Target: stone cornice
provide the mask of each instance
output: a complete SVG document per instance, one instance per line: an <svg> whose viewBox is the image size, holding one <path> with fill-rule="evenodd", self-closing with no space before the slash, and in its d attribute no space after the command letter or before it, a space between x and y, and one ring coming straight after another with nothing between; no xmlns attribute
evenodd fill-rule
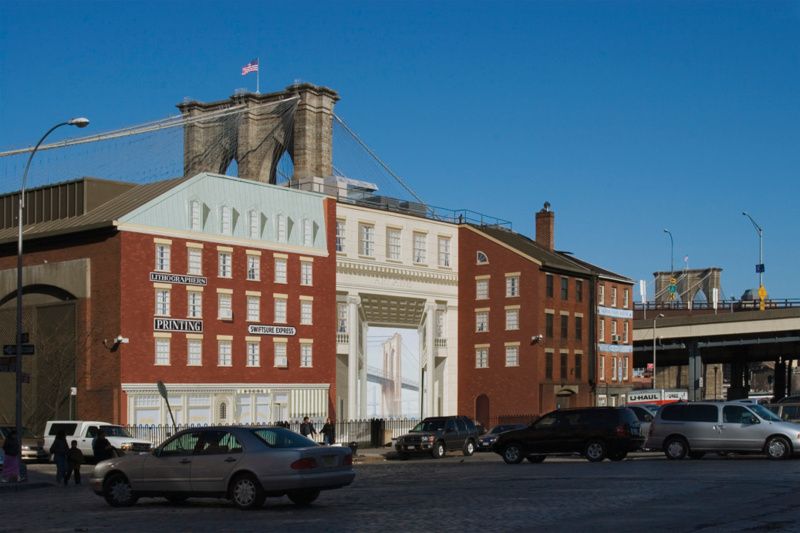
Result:
<svg viewBox="0 0 800 533"><path fill-rule="evenodd" d="M290 390L310 390L329 389L331 384L323 383L310 384L306 383L167 383L167 387L170 394L183 393L216 393L227 394L237 390L252 392L264 390L286 392ZM157 385L152 383L121 383L122 390L127 393L158 393Z"/></svg>
<svg viewBox="0 0 800 533"><path fill-rule="evenodd" d="M345 274L375 278L400 280L443 285L458 286L458 276L456 272L417 267L398 266L374 261L363 261L344 258L337 258L337 274Z"/></svg>

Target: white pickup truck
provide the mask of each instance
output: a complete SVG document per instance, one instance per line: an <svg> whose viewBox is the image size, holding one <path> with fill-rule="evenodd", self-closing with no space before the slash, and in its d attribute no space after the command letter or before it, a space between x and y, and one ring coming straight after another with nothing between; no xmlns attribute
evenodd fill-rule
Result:
<svg viewBox="0 0 800 533"><path fill-rule="evenodd" d="M99 421L48 421L45 426L44 437L44 448L48 453L57 433L61 430L65 432L68 445L71 445L71 440L76 440L78 447L83 453L86 458L93 458L92 442L99 430L103 430L107 439L115 450L128 453L150 452L151 442L134 438L121 426Z"/></svg>

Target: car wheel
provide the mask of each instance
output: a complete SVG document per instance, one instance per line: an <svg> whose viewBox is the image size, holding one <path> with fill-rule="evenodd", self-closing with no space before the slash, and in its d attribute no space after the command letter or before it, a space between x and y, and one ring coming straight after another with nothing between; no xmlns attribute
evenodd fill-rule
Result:
<svg viewBox="0 0 800 533"><path fill-rule="evenodd" d="M265 499L265 494L258 480L252 474L241 474L232 481L230 488L230 498L239 509L246 510L254 509L262 506Z"/></svg>
<svg viewBox="0 0 800 533"><path fill-rule="evenodd" d="M171 496L166 496L166 498L171 504L178 505L182 504L186 502L188 498L188 496L178 495L169 495Z"/></svg>
<svg viewBox="0 0 800 533"><path fill-rule="evenodd" d="M519 464L523 460L524 456L520 444L512 443L505 446L502 453L503 460L508 464Z"/></svg>
<svg viewBox="0 0 800 533"><path fill-rule="evenodd" d="M624 460L627 456L629 452L621 451L609 454L609 458L611 461L615 461L615 462Z"/></svg>
<svg viewBox="0 0 800 533"><path fill-rule="evenodd" d="M106 500L111 506L118 507L125 507L134 505L138 499L133 491L129 481L123 474L113 474L104 481L104 496Z"/></svg>
<svg viewBox="0 0 800 533"><path fill-rule="evenodd" d="M546 459L546 455L529 455L531 456L527 456L527 460L532 463L536 464L541 463Z"/></svg>
<svg viewBox="0 0 800 533"><path fill-rule="evenodd" d="M680 437L670 437L664 444L664 452L667 458L673 460L677 460L685 458L689 450L686 441Z"/></svg>
<svg viewBox="0 0 800 533"><path fill-rule="evenodd" d="M688 454L689 458L692 459L698 460L703 458L705 454L705 452L701 451L690 451Z"/></svg>
<svg viewBox="0 0 800 533"><path fill-rule="evenodd" d="M791 454L791 447L788 441L782 437L771 437L767 442L765 447L766 453L769 459L780 460L788 458Z"/></svg>
<svg viewBox="0 0 800 533"><path fill-rule="evenodd" d="M440 441L434 444L432 451L432 456L437 459L445 456L446 450L444 442Z"/></svg>
<svg viewBox="0 0 800 533"><path fill-rule="evenodd" d="M475 443L471 439L466 442L466 443L463 450L463 455L466 456L471 456L474 454L475 450Z"/></svg>
<svg viewBox="0 0 800 533"><path fill-rule="evenodd" d="M587 459L591 462L598 462L602 461L606 458L607 454L606 445L601 441L598 440L594 441L590 441L586 446L584 454Z"/></svg>
<svg viewBox="0 0 800 533"><path fill-rule="evenodd" d="M305 506L309 505L315 501L318 497L321 491L317 489L306 489L304 490L299 490L290 492L287 494L290 500L295 504L301 506Z"/></svg>

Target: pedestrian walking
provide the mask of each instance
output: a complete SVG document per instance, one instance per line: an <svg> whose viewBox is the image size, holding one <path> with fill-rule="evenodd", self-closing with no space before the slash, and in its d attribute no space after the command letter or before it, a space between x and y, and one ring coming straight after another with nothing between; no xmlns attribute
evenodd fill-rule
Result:
<svg viewBox="0 0 800 533"><path fill-rule="evenodd" d="M1 480L11 482L16 482L21 480L20 469L20 456L21 450L20 445L20 441L17 437L16 429L12 429L6 438L3 446L4 458Z"/></svg>
<svg viewBox="0 0 800 533"><path fill-rule="evenodd" d="M325 424L323 426L320 432L323 436L323 443L329 445L334 444L335 440L335 426L330 418L326 418Z"/></svg>
<svg viewBox="0 0 800 533"><path fill-rule="evenodd" d="M57 433L53 443L50 448L50 453L53 457L56 465L56 482L61 483L65 481L67 473L67 455L69 451L69 446L66 439L66 435L64 430L59 430Z"/></svg>
<svg viewBox="0 0 800 533"><path fill-rule="evenodd" d="M308 416L304 417L300 427L300 434L308 438L312 438L312 435L318 434L314 427L313 423L311 423Z"/></svg>
<svg viewBox="0 0 800 533"><path fill-rule="evenodd" d="M68 459L68 468L66 476L64 480L64 484L67 485L71 475L74 475L75 485L81 484L81 477L80 470L81 466L85 461L82 451L78 448L76 440L71 440L71 448L70 448L67 455Z"/></svg>
<svg viewBox="0 0 800 533"><path fill-rule="evenodd" d="M115 455L114 449L106 437L105 433L102 429L97 432L96 436L92 442L92 449L95 460L98 462L114 457Z"/></svg>

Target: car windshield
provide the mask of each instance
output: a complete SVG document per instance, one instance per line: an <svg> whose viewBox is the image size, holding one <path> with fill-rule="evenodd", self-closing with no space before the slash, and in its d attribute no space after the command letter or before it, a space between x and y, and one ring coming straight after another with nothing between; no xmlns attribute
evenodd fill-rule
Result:
<svg viewBox="0 0 800 533"><path fill-rule="evenodd" d="M763 419L767 421L772 421L779 422L784 421L771 411L761 405L755 404L757 405L750 405L747 407L757 414Z"/></svg>
<svg viewBox="0 0 800 533"><path fill-rule="evenodd" d="M435 420L424 420L415 426L410 432L430 432L439 431L444 429L445 423L445 419L439 419Z"/></svg>
<svg viewBox="0 0 800 533"><path fill-rule="evenodd" d="M35 439L36 437L28 428L22 427L22 438L27 439ZM7 437L14 428L12 427L0 427L0 436Z"/></svg>
<svg viewBox="0 0 800 533"><path fill-rule="evenodd" d="M287 429L274 427L264 427L251 430L253 434L263 442L270 448L295 448L314 447L319 445L317 443L301 435Z"/></svg>
<svg viewBox="0 0 800 533"><path fill-rule="evenodd" d="M123 437L132 438L130 434L123 427L119 426L102 426L98 429L100 429L104 432L106 437Z"/></svg>

